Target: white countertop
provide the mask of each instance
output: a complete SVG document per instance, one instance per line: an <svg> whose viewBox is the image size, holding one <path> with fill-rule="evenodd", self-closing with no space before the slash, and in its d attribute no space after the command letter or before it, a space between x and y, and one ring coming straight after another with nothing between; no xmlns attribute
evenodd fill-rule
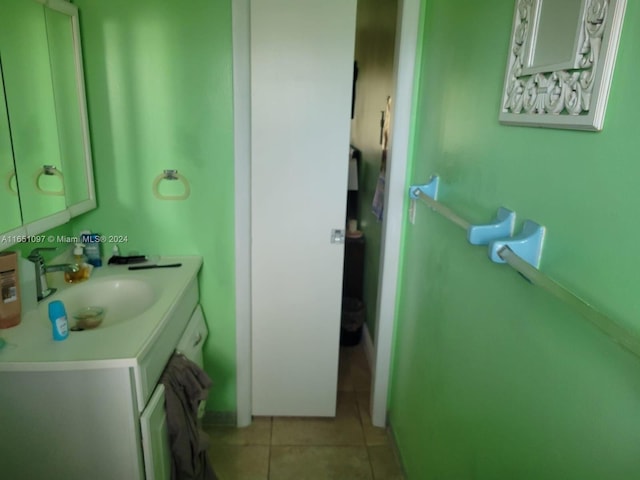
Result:
<svg viewBox="0 0 640 480"><path fill-rule="evenodd" d="M53 341L52 327L48 317L48 304L59 297L60 291L38 303L37 308L29 312L23 312L20 325L6 329L0 329L0 337L8 343L0 352L0 371L45 371L92 368L109 368L136 365L138 358L145 353L168 321L173 306L196 276L202 264L202 258L198 256L155 257L151 263L163 264L182 263L181 267L130 271L126 265L107 265L94 269L90 279L82 284L110 277L140 279L149 283L157 294L155 302L145 311L136 317L120 323L105 326L107 322L94 330L72 331L65 341ZM76 285L54 282L59 289L76 288ZM70 318L70 327L73 322Z"/></svg>

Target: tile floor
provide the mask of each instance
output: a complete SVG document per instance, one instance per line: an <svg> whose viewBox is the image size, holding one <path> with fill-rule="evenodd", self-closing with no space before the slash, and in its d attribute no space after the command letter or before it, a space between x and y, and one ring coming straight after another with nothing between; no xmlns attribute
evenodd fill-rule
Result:
<svg viewBox="0 0 640 480"><path fill-rule="evenodd" d="M220 480L400 480L404 478L387 433L384 429L372 426L369 411L370 371L363 347L359 345L355 347L341 347L339 373L337 411L336 418L266 417L254 417L252 425L245 428L210 426L205 427L211 438L210 458Z"/></svg>

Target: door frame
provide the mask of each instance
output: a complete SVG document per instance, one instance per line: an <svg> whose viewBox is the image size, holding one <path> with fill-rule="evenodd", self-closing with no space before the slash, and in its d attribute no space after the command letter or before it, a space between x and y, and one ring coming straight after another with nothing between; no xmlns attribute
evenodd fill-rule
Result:
<svg viewBox="0 0 640 480"><path fill-rule="evenodd" d="M419 28L421 0L399 0L394 66L395 86L394 90L393 123L390 142L383 224L382 229L378 299L374 347L375 358L372 370L371 416L374 426L385 426L397 296L403 221L407 196L406 189L416 62ZM251 399L251 116L250 88L251 72L250 47L250 0L232 0L233 84L234 126L235 224L236 393L238 427L250 425L252 416Z"/></svg>

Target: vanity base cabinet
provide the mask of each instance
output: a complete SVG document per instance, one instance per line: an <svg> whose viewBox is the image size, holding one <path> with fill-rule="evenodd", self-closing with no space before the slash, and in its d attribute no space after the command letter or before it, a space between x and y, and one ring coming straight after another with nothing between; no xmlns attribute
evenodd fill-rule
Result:
<svg viewBox="0 0 640 480"><path fill-rule="evenodd" d="M1 478L27 480L62 480L83 479L102 480L125 479L129 480L144 479L139 417L136 404L132 368L108 368L96 370L29 372L0 372L0 464L2 468Z"/></svg>
<svg viewBox="0 0 640 480"><path fill-rule="evenodd" d="M152 362L145 360L134 366L117 366L118 360L114 360L112 366L98 369L75 366L75 370L23 371L0 371L0 478L14 480L85 480L170 480L171 471L168 429L165 408L164 386L158 382L164 367L155 364L169 357L179 343L186 354L201 358L202 343L207 334L203 316L199 307L194 311L192 295L185 295L192 300L186 307L178 306L181 321L170 326L153 348ZM148 397L144 394L152 382L155 387ZM149 399L141 410L139 402L141 397Z"/></svg>
<svg viewBox="0 0 640 480"><path fill-rule="evenodd" d="M0 480L162 480L171 476L167 421L164 404L164 388L159 382L163 371L185 332L198 304L197 273L201 264L200 257L167 257L180 261L184 267L163 277L161 272L145 280L159 293L158 298L146 312L129 321L86 332L73 332L68 341L56 342L50 339L50 324L45 314L46 308L35 309L6 339L14 346L0 352ZM98 269L95 275L110 279L109 269ZM199 347L205 337L201 335L194 340ZM168 280L176 282L168 288Z"/></svg>

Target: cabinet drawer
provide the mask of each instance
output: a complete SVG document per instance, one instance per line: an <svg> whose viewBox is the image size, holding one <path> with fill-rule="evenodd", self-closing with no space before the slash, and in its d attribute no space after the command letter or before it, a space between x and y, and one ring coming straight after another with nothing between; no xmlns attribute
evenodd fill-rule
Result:
<svg viewBox="0 0 640 480"><path fill-rule="evenodd" d="M177 351L202 368L203 366L203 358L202 349L208 333L205 321L201 307L198 304L176 348Z"/></svg>

